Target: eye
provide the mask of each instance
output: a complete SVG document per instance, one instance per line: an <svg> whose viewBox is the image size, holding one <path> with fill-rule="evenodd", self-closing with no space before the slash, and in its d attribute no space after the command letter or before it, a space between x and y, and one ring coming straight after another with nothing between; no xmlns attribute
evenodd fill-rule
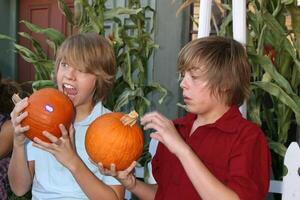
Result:
<svg viewBox="0 0 300 200"><path fill-rule="evenodd" d="M203 79L203 75L197 74L193 74L192 72L191 77L191 79L194 80L202 80Z"/></svg>
<svg viewBox="0 0 300 200"><path fill-rule="evenodd" d="M85 69L81 68L76 68L76 71L80 73L84 74L88 73Z"/></svg>
<svg viewBox="0 0 300 200"><path fill-rule="evenodd" d="M65 68L68 68L70 66L65 62L61 62L60 65Z"/></svg>
<svg viewBox="0 0 300 200"><path fill-rule="evenodd" d="M192 75L191 78L195 80L200 78L200 76Z"/></svg>

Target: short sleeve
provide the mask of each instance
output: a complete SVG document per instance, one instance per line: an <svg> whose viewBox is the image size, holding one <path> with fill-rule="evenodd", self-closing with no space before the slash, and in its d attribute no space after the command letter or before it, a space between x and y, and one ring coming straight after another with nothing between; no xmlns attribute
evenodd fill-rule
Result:
<svg viewBox="0 0 300 200"><path fill-rule="evenodd" d="M270 154L267 142L265 137L262 131L257 127L252 127L251 130L247 131L247 137L243 138L234 146L229 166L229 177L228 186L236 192L241 200L264 200L268 192L270 176L271 163L270 158Z"/></svg>
<svg viewBox="0 0 300 200"><path fill-rule="evenodd" d="M28 140L25 145L27 157L27 161L32 161L36 159L38 149L37 148L32 146L33 142Z"/></svg>

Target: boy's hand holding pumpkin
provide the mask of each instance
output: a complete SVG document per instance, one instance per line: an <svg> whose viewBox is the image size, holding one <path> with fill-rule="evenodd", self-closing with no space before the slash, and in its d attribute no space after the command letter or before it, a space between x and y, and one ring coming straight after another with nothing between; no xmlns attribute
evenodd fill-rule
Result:
<svg viewBox="0 0 300 200"><path fill-rule="evenodd" d="M11 116L11 120L14 130L14 146L20 147L18 146L23 146L26 140L24 133L29 130L30 127L28 125L23 127L21 125L22 120L26 118L28 116L28 112L22 112L28 105L28 99L27 97L23 99L19 99L15 102L15 106L13 110L10 115Z"/></svg>
<svg viewBox="0 0 300 200"><path fill-rule="evenodd" d="M75 165L74 161L76 161L78 157L78 156L75 150L74 135L74 129L72 125L69 127L69 131L67 131L67 130L63 124L60 124L59 127L61 131L62 135L60 138L58 138L52 134L46 131L43 131L43 135L51 141L51 143L46 142L36 137L34 139L33 147L34 146L50 153L63 165L68 168L71 169L75 167Z"/></svg>
<svg viewBox="0 0 300 200"><path fill-rule="evenodd" d="M102 163L98 163L98 167L101 173L101 174L114 177L128 190L130 190L134 188L136 183L136 179L133 173L134 173L134 169L137 163L136 161L133 161L130 166L126 169L122 171L116 171L116 166L113 164L112 163L110 169L104 168Z"/></svg>

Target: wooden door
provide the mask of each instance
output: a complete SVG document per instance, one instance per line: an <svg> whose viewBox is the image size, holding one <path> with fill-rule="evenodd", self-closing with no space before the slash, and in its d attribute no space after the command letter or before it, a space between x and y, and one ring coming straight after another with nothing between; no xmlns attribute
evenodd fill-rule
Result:
<svg viewBox="0 0 300 200"><path fill-rule="evenodd" d="M57 4L57 0L19 0L19 21L24 20L28 21L44 28L48 28L49 27L54 28L60 31L66 35L68 35L68 28L65 16L62 15L59 9ZM19 82L29 81L30 80L34 80L34 70L33 65L26 62L18 55L18 69L19 79L18 77ZM39 41L45 51L47 52L48 56L53 57L52 50L47 44L44 36L30 32L23 23L19 23L18 28L18 32L26 32L33 36L33 37ZM19 36L19 41L18 43L31 49L31 45L29 41ZM73 6L73 0L65 0L71 9Z"/></svg>

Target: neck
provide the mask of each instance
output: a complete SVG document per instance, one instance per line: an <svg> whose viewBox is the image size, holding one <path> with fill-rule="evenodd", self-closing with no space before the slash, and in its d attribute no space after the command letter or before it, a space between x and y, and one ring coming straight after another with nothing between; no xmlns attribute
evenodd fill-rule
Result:
<svg viewBox="0 0 300 200"><path fill-rule="evenodd" d="M218 120L225 112L227 112L230 107L228 106L222 106L218 108L216 107L208 112L199 114L198 113L197 118L194 122L191 130L190 135L192 135L195 130L200 126L206 125L207 124L211 124Z"/></svg>
<svg viewBox="0 0 300 200"><path fill-rule="evenodd" d="M85 119L91 112L93 108L93 105L91 104L83 104L85 105L80 105L76 107L76 113L75 122L79 122Z"/></svg>
<svg viewBox="0 0 300 200"><path fill-rule="evenodd" d="M215 122L227 112L230 108L230 106L226 106L228 105L224 106L215 107L211 110L209 112L198 114L195 123L199 125L197 126L202 126L207 124L211 124Z"/></svg>

